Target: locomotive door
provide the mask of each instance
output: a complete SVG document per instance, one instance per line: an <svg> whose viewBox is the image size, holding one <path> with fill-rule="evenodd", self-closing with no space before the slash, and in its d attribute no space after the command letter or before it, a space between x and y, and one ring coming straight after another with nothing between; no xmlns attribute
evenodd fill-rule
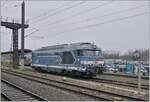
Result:
<svg viewBox="0 0 150 102"><path fill-rule="evenodd" d="M73 64L74 60L74 59L71 52L63 52L62 59L62 63L65 64Z"/></svg>

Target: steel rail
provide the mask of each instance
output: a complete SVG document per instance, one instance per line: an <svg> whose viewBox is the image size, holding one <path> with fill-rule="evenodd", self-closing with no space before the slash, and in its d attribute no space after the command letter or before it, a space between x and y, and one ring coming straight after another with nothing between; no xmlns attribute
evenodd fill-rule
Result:
<svg viewBox="0 0 150 102"><path fill-rule="evenodd" d="M98 95L93 95L93 93L86 92L86 91L80 88L81 89L77 88L79 89L76 88L75 90L73 86L73 88L69 88L65 86L66 87L59 85L61 84L57 84L53 81L51 79L51 83L45 82L44 82L40 80L34 79L33 75L31 78L31 76L29 77L30 76L25 76L25 74L19 75L15 73L5 72L6 73L20 77L24 78L25 79L26 79L40 83L47 85L48 85L58 88L65 90L74 92L85 95L92 97L93 97L99 100L112 101L112 99L108 99L103 97L101 97ZM40 79L44 80L44 78L37 77ZM54 83L53 85L52 83L52 81Z"/></svg>
<svg viewBox="0 0 150 102"><path fill-rule="evenodd" d="M12 101L12 99L8 97L8 96L3 93L1 93L1 99L2 97L6 99L5 101ZM2 102L2 99L1 100Z"/></svg>
<svg viewBox="0 0 150 102"><path fill-rule="evenodd" d="M7 70L7 71L2 70L2 72L8 73L9 74L13 74L13 75L21 77L27 79L34 81L36 81L44 84L53 86L63 89L69 90L80 93L85 94L89 96L96 97L94 98L99 98L109 101L107 100L112 101L119 99L117 100L124 100L122 99L131 100L136 100L145 101L148 99L136 97L125 95L124 95L117 93L110 92L102 90L98 90L98 89L91 88L84 86L79 85L71 83L69 83L62 81L58 81L54 79L49 79L33 75L25 73L14 71L11 70L11 72ZM68 87L70 86L78 88L80 90L76 90L70 89L64 86L63 86L59 84L68 85ZM58 84L60 85L52 84L52 81L54 83L58 83L56 84L60 83ZM95 92L100 93L95 95L94 94ZM117 97L117 99L115 98ZM82 90L84 91L81 91ZM89 91L86 91L87 90Z"/></svg>
<svg viewBox="0 0 150 102"><path fill-rule="evenodd" d="M90 80L93 81L103 83L111 84L124 86L136 88L138 88L138 84L127 82L120 81L116 80L107 79L99 78L94 78ZM149 90L149 85L142 85L141 88L147 90Z"/></svg>
<svg viewBox="0 0 150 102"><path fill-rule="evenodd" d="M115 76L125 77L132 78L138 78L138 76L136 75L130 75L124 74L112 73L103 73L104 75ZM141 78L145 80L149 80L149 76L142 76Z"/></svg>
<svg viewBox="0 0 150 102"><path fill-rule="evenodd" d="M11 101L47 101L47 99L45 99L42 97L36 94L25 89L10 82L6 80L2 79L1 78L2 90L1 94L7 99Z"/></svg>

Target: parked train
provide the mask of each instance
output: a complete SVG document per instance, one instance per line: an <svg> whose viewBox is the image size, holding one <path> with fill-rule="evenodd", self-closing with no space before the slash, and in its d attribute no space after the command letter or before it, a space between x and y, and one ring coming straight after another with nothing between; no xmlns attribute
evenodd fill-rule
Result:
<svg viewBox="0 0 150 102"><path fill-rule="evenodd" d="M31 66L35 69L39 71L54 72L66 74L73 75L81 76L86 77L90 77L94 76L99 72L103 72L103 70L102 66L104 63L101 49L99 48L95 45L91 43L74 43L70 44L66 44L58 45L53 46L43 47L32 52L32 62Z"/></svg>
<svg viewBox="0 0 150 102"><path fill-rule="evenodd" d="M1 54L2 64L7 65L8 64L12 64L13 54L13 52L12 51L8 51L6 52L2 52ZM29 66L31 65L32 61L32 50L28 49L25 49L24 52L24 65ZM21 60L21 49L18 50L19 58L19 64L21 62L20 58Z"/></svg>

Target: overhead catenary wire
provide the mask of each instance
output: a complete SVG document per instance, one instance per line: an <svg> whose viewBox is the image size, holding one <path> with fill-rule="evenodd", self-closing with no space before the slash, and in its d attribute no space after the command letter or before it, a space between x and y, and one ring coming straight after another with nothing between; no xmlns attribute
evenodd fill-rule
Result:
<svg viewBox="0 0 150 102"><path fill-rule="evenodd" d="M71 22L61 25L61 29L63 27L69 26L73 24L77 24L81 23L85 21L88 22L93 20L97 20L97 18L102 18L103 17L110 16L122 13L129 11L131 11L144 7L149 6L147 5L142 5L138 6L130 8L124 10L120 10L115 12L109 13L102 15L93 17L83 20L82 19L77 22L75 22L71 23L73 22L69 23ZM47 29L48 27L48 29L52 27L48 26L45 28L42 29ZM57 24L56 26L52 26L55 28L59 27L58 26ZM60 23L60 22L59 21L59 23ZM60 25L59 24L59 26L60 26Z"/></svg>
<svg viewBox="0 0 150 102"><path fill-rule="evenodd" d="M38 31L40 30L36 29L34 31L24 36L24 38L25 38L33 34Z"/></svg>
<svg viewBox="0 0 150 102"><path fill-rule="evenodd" d="M53 22L47 25L47 26L51 25L50 26L55 24L60 23L66 20L69 20L77 16L81 16L79 15L82 14L90 12L95 10L103 6L105 6L112 3L113 2L107 2L105 3L104 3L94 7L87 10L82 11L72 15L68 17L63 18ZM37 24L36 28L38 26Z"/></svg>
<svg viewBox="0 0 150 102"><path fill-rule="evenodd" d="M44 39L44 36L29 36L31 37L27 37L30 38L40 39Z"/></svg>
<svg viewBox="0 0 150 102"><path fill-rule="evenodd" d="M35 30L30 33L25 35L24 38L29 38L31 36L33 38L37 38L42 39L45 37L41 36L32 36L30 35L32 35L39 31L39 29L35 28L31 28Z"/></svg>
<svg viewBox="0 0 150 102"><path fill-rule="evenodd" d="M3 3L2 5L1 3L1 7L5 6L6 5L8 0L4 0Z"/></svg>
<svg viewBox="0 0 150 102"><path fill-rule="evenodd" d="M76 31L82 29L82 30L85 29L98 26L111 23L124 20L132 18L143 15L148 14L150 14L150 12L145 12L141 13L129 16L118 18L117 18L103 22L98 23L94 24L86 25L88 26L83 26L75 28L68 30L63 31L55 34L56 35L49 35L52 36L59 36L65 33L66 32L71 32ZM47 36L48 36L48 35L47 34Z"/></svg>
<svg viewBox="0 0 150 102"><path fill-rule="evenodd" d="M132 10L146 6L148 5L140 5L142 6L138 6L131 8L127 9L118 11L116 12L114 12L100 16L102 17L105 16L103 17L108 16L110 15L108 14L113 14L122 13L120 12L124 13L124 11L127 11ZM90 17L89 20L92 20ZM99 18L98 16L97 18ZM75 21L75 23L76 23L76 22Z"/></svg>
<svg viewBox="0 0 150 102"><path fill-rule="evenodd" d="M74 18L75 17L80 16L80 14L88 13L99 8L103 6L105 6L112 3L113 2L108 2L101 4L97 6L95 6L92 8L79 12L70 16L66 17L63 18L53 22L47 25L48 27L52 25L54 25L58 23L64 22L65 20L69 20Z"/></svg>
<svg viewBox="0 0 150 102"><path fill-rule="evenodd" d="M56 10L64 7L73 3L75 1L71 1L71 2L65 4L51 10L51 9L47 11L45 11L47 12L42 14L43 15L39 15L35 17L30 19L31 21L36 22L38 20L39 20L48 15L49 14L45 14L48 13L51 11L56 11Z"/></svg>
<svg viewBox="0 0 150 102"><path fill-rule="evenodd" d="M44 17L45 19L42 18L42 20L38 20L41 22L35 22L36 24L40 23L44 21L48 18L49 19L51 17L66 11L71 9L72 8L76 7L86 2L87 1L82 1L78 3L63 9L61 9L58 11L51 13L53 14L47 15L48 16Z"/></svg>
<svg viewBox="0 0 150 102"><path fill-rule="evenodd" d="M97 6L93 8L91 8L85 11L87 12L91 11L105 5L109 4L111 2L108 2ZM72 7L67 8L67 9L68 10L70 8L72 8L82 4L86 2L84 1L83 1L79 3L71 6ZM84 11L80 12L74 15L78 16L78 14L81 14L85 12L82 12ZM66 4L66 5L62 5L64 6L68 5L69 3ZM35 30L33 33L30 34L34 34ZM62 10L65 10L66 8L64 9ZM54 15L56 13L55 11ZM57 11L57 13L58 13L58 12ZM51 14L51 16L52 16L52 15Z"/></svg>
<svg viewBox="0 0 150 102"><path fill-rule="evenodd" d="M103 4L101 4L93 8L87 9L89 10L82 11L76 14L74 14L74 16L78 16L78 14L82 14L86 12L90 12L91 11L99 8L99 7L107 5L111 3L112 2L107 2ZM36 33L27 34L29 35L29 36L33 34L34 34ZM83 2L81 3L80 4L85 3ZM41 28L41 27L40 26L40 28ZM79 4L78 4L78 5L79 5Z"/></svg>

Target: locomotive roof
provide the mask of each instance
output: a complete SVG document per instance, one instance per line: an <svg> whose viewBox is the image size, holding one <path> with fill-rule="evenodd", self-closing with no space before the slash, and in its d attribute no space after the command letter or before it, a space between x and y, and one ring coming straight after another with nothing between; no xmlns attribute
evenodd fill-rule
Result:
<svg viewBox="0 0 150 102"><path fill-rule="evenodd" d="M86 42L84 43L78 43L64 44L51 46L43 47L36 50L34 51L38 52L42 52L51 51L55 52L56 51L57 52L62 51L66 51L78 49L94 49L92 48L99 50L101 49L99 48L95 45L91 43Z"/></svg>

